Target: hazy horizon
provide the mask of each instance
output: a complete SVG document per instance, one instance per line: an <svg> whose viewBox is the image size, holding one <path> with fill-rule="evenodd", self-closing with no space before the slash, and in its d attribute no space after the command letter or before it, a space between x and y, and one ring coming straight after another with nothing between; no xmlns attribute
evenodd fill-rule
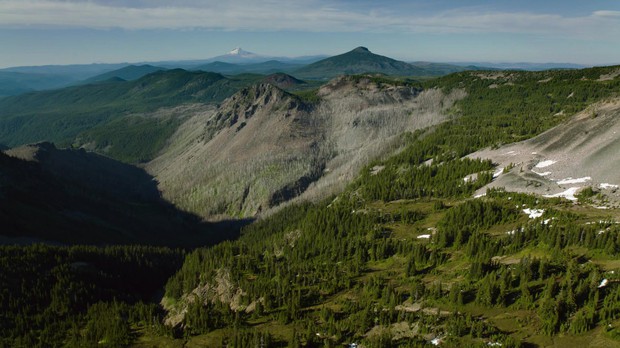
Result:
<svg viewBox="0 0 620 348"><path fill-rule="evenodd" d="M611 65L620 63L620 46L616 44L620 33L620 3L608 0L591 3L572 1L522 1L517 4L504 0L488 3L481 0L393 1L376 4L368 0L358 1L312 0L301 3L279 0L272 0L259 3L247 0L235 0L224 3L212 1L180 0L171 5L165 1L125 0L105 1L101 0L87 1L34 0L30 1L0 0L0 42L4 50L0 57L0 68L20 66L107 63L130 63L206 59L223 54L237 47L265 56L286 57L341 54L358 46L365 46L375 53L406 61L518 63L570 63L586 65Z"/></svg>

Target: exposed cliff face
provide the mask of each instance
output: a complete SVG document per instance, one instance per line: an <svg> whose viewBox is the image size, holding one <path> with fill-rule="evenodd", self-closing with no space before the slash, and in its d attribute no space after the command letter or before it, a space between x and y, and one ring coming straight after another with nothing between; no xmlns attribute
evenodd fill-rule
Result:
<svg viewBox="0 0 620 348"><path fill-rule="evenodd" d="M192 132L191 141L164 154L146 167L156 175L165 197L185 209L196 212L203 216L253 216L268 208L277 200L272 196L303 176L314 176L320 156L317 141L322 131L320 126L312 116L312 106L270 84L260 84L243 90L228 99L213 113L207 116L199 115L190 121L196 127L180 129L180 139L188 139L182 132Z"/></svg>
<svg viewBox="0 0 620 348"><path fill-rule="evenodd" d="M342 77L330 82L317 92L321 102L309 103L271 84L263 83L242 90L226 100L214 112L197 114L186 121L172 139L170 146L162 155L147 165L147 170L156 176L164 196L176 205L205 217L241 217L254 216L297 197L316 199L340 190L362 165L396 147L397 136L404 131L426 127L445 120L445 110L464 94L456 92L448 96L437 90L424 91L408 86L401 86L370 77Z"/></svg>
<svg viewBox="0 0 620 348"><path fill-rule="evenodd" d="M350 76L335 79L321 88L318 93L322 101L316 112L325 120L325 139L330 145L332 157L327 161L322 177L302 195L303 199L320 198L339 191L356 176L362 166L374 159L397 151L401 145L400 137L404 132L429 127L447 120L447 112L457 100L462 99L466 94L461 90L454 90L449 95L437 89L423 90L409 86L389 83L373 76L361 77Z"/></svg>

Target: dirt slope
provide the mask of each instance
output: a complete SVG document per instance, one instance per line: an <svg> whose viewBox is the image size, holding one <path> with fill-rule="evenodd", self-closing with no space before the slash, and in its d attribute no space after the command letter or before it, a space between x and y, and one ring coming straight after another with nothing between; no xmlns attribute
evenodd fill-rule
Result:
<svg viewBox="0 0 620 348"><path fill-rule="evenodd" d="M620 163L618 159L620 152L620 98L593 105L576 115L567 122L529 140L494 149L487 149L474 153L468 157L490 158L498 165L497 178L488 187L504 187L510 191L529 192L545 195L559 195L572 199L572 194L587 186L602 192L611 198L618 198L616 191L620 182ZM500 173L500 169L513 167L508 172ZM486 188L484 188L476 194L482 194Z"/></svg>

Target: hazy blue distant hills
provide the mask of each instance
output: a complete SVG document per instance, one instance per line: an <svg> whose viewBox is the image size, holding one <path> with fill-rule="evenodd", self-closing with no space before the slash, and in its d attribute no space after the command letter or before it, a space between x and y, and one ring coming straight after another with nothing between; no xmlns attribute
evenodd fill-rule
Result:
<svg viewBox="0 0 620 348"><path fill-rule="evenodd" d="M169 68L181 68L195 70L205 70L204 65L218 62L239 65L251 65L273 61L277 61L283 64L291 64L304 65L312 63L328 57L327 55L319 55L292 57L279 57L262 55L247 51L240 48L236 48L225 54L205 59L191 60L162 61L148 63L154 65ZM259 72L267 73L271 72L261 68ZM247 72L257 72L256 69L244 70ZM229 73L228 71L218 71L216 72ZM220 65L220 69L224 69L224 65ZM216 70L207 70L211 72Z"/></svg>
<svg viewBox="0 0 620 348"><path fill-rule="evenodd" d="M160 61L137 63L91 64L52 65L36 66L22 66L0 69L0 97L19 95L26 92L55 89L77 84L106 81L116 77L126 80L135 80L145 75L159 70L181 68L191 70L202 70L227 74L254 73L269 74L277 72L289 72L305 64L311 63L327 57L323 55L295 57L275 57L259 55L239 48L226 54L206 59ZM225 63L233 64L228 67ZM211 63L222 62L212 65Z"/></svg>
<svg viewBox="0 0 620 348"><path fill-rule="evenodd" d="M473 65L469 65L463 66L453 64L445 63L437 63L422 61L417 61L415 62L408 63L421 69L424 69L428 75L426 76L440 76L447 75L453 73L470 70L498 70L493 68L484 66Z"/></svg>
<svg viewBox="0 0 620 348"><path fill-rule="evenodd" d="M511 63L467 62L443 63L421 62L405 62L374 54L364 47L359 47L353 51L331 57L324 55L293 57L278 57L258 54L237 48L225 54L205 59L156 61L138 63L90 64L23 66L0 69L0 98L34 91L54 89L77 84L107 81L114 77L126 80L134 80L158 70L182 68L188 70L199 70L231 75L246 73L269 74L283 72L304 79L328 79L336 76L371 72L399 76L439 76L466 70L523 70L536 71L554 69L582 69L584 65L568 63L529 63L525 62Z"/></svg>
<svg viewBox="0 0 620 348"><path fill-rule="evenodd" d="M197 70L211 72L226 74L236 73L241 71L241 66L237 64L218 61L200 65L193 68L193 70Z"/></svg>
<svg viewBox="0 0 620 348"><path fill-rule="evenodd" d="M466 67L469 70L474 70L468 68L473 66L489 68L501 70L515 70L538 71L560 69L580 69L587 68L587 65L568 63L530 63L526 62L508 63L475 62L455 62L448 64Z"/></svg>
<svg viewBox="0 0 620 348"><path fill-rule="evenodd" d="M412 64L390 58L372 53L366 47L358 47L353 50L346 53L321 60L303 67L291 73L298 78L315 79L326 79L341 75L348 75L366 73L378 73L387 75L402 76L438 76L460 71L465 69L457 66L453 66L446 64L440 64L421 62Z"/></svg>
<svg viewBox="0 0 620 348"><path fill-rule="evenodd" d="M28 73L8 71L4 71L0 70L0 97L7 96L16 95L27 92L38 90L52 89L66 86L74 82L74 80L68 76L33 73Z"/></svg>
<svg viewBox="0 0 620 348"><path fill-rule="evenodd" d="M88 83L104 81L108 81L115 78L121 79L127 81L135 80L152 73L163 70L168 70L165 68L159 67L146 64L144 65L131 65L115 70L98 75L87 79L82 82Z"/></svg>
<svg viewBox="0 0 620 348"><path fill-rule="evenodd" d="M103 63L101 64L81 64L59 65L27 66L9 67L11 68L0 69L0 72L15 72L33 74L56 75L68 76L71 79L76 81L85 79L109 71L116 70L128 65L128 63L113 63L111 64Z"/></svg>
<svg viewBox="0 0 620 348"><path fill-rule="evenodd" d="M0 97L16 95L32 91L47 90L65 87L90 77L123 67L127 64L89 64L85 65L61 65L29 66L13 67L4 69L0 69Z"/></svg>
<svg viewBox="0 0 620 348"><path fill-rule="evenodd" d="M228 78L216 73L204 72L191 72L180 69L155 72L133 81L123 81L75 86L56 90L36 92L0 99L0 143L11 146L42 141L51 141L64 146L71 144L77 135L83 132L129 114L149 112L162 107L173 106L189 102L212 103L220 102L243 87L264 76L251 76ZM147 119L140 123L142 128L147 127L144 122L151 123L160 121ZM141 156L124 159L128 161L145 159ZM157 150L151 148L146 154Z"/></svg>
<svg viewBox="0 0 620 348"><path fill-rule="evenodd" d="M237 64L218 61L206 64L200 65L193 69L196 70L208 71L231 75L231 74L250 73L269 74L279 72L290 72L304 65L301 64L287 63L275 60L270 60L265 62L248 64Z"/></svg>

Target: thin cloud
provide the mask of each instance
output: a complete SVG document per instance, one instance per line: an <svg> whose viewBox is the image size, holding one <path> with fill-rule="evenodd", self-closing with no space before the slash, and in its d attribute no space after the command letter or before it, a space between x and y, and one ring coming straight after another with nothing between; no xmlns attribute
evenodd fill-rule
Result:
<svg viewBox="0 0 620 348"><path fill-rule="evenodd" d="M90 1L0 0L0 27L29 27L60 26L65 27L141 29L181 29L200 28L233 31L287 31L324 32L396 32L429 33L529 33L568 36L572 35L584 38L618 37L620 30L616 19L620 17L620 11L601 10L582 17L568 17L557 14L467 11L463 10L448 11L424 17L393 12L383 9L371 9L361 10L343 7L334 2L315 0L301 2L284 0L257 1L245 0L219 1L177 1L173 7L162 1Z"/></svg>
<svg viewBox="0 0 620 348"><path fill-rule="evenodd" d="M596 11L592 14L595 16L601 17L616 18L620 18L620 11L600 10L601 11Z"/></svg>

